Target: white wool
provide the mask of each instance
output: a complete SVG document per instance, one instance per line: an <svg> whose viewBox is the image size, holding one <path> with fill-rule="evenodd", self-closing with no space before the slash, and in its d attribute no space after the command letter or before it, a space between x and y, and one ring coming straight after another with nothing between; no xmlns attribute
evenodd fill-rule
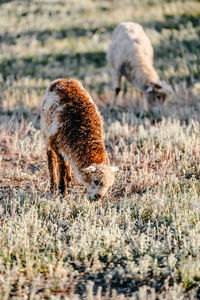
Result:
<svg viewBox="0 0 200 300"><path fill-rule="evenodd" d="M145 33L141 25L135 23L129 22L125 22L118 25L115 29L113 33L112 40L110 44L107 56L109 62L113 67L115 71L116 81L117 84L118 79L122 74L122 68L124 63L128 64L130 75L126 76L129 81L134 84L137 88L141 89L149 80L155 82L159 79L156 71L153 66L153 48L149 39Z"/></svg>
<svg viewBox="0 0 200 300"><path fill-rule="evenodd" d="M92 98L90 96L89 98L90 102L94 104L94 102Z"/></svg>
<svg viewBox="0 0 200 300"><path fill-rule="evenodd" d="M49 110L50 110L52 106L54 106L54 110L58 105L59 100L59 96L54 92L51 92L47 89L44 96L42 100L42 114L49 117ZM45 141L47 142L48 137L49 137L55 134L57 131L59 127L58 120L57 121L56 110L51 117L53 117L53 121L49 123L46 122L44 117L41 120L41 126ZM57 110L59 109L58 107Z"/></svg>
<svg viewBox="0 0 200 300"><path fill-rule="evenodd" d="M52 135L56 134L57 130L58 130L59 126L57 119L57 117L55 117L53 121L49 127L48 137L49 136L54 136Z"/></svg>
<svg viewBox="0 0 200 300"><path fill-rule="evenodd" d="M142 26L136 23L130 22L125 22L119 24L115 29L113 33L111 42L108 50L107 57L108 62L111 64L114 70L114 88L121 88L121 76L124 75L128 81L132 83L135 87L145 93L145 85L149 83L156 83L160 82L158 75L153 65L153 48L150 41L148 37L144 31Z"/></svg>
<svg viewBox="0 0 200 300"><path fill-rule="evenodd" d="M48 111L52 105L58 103L59 99L59 96L54 92L52 92L47 89L43 98L42 102L42 106L44 111Z"/></svg>

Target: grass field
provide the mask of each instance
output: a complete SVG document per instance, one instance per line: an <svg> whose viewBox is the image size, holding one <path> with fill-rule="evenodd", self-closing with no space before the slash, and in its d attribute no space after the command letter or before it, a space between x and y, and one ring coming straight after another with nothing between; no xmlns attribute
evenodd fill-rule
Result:
<svg viewBox="0 0 200 300"><path fill-rule="evenodd" d="M0 299L86 299L90 300L111 299L153 300L162 299L173 300L200 299L200 81L200 1L140 0L33 0L5 1L0 0L0 223ZM58 77L73 77L81 80L85 88L89 90L100 109L104 120L105 142L110 162L119 167L114 185L101 202L89 203L85 189L75 179L67 198L52 195L49 191L48 174L45 151L40 129L40 101L47 85ZM145 109L145 102L134 88L125 82L123 95L116 110L107 109L112 93L112 71L106 62L106 54L113 29L120 22L130 20L142 23L154 47L155 53L155 66L161 78L166 80L174 87L174 97L160 108L153 108L149 113Z"/></svg>

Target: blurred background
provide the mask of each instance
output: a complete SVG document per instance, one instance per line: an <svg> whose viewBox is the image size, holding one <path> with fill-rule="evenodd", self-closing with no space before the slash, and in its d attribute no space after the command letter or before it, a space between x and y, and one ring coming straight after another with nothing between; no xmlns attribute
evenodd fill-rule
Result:
<svg viewBox="0 0 200 300"><path fill-rule="evenodd" d="M30 1L26 0L10 1L0 0L0 109L6 111L17 109L32 109L38 107L43 93L49 82L60 77L73 77L81 80L86 88L90 90L97 102L109 102L111 97L113 80L111 67L107 65L106 54L113 29L119 23L123 21L134 21L143 25L154 47L155 55L155 66L161 79L169 81L182 98L189 95L188 89L195 95L199 95L200 59L199 55L200 47L200 1L141 0L48 0L40 1L34 0ZM127 83L125 88L135 92Z"/></svg>

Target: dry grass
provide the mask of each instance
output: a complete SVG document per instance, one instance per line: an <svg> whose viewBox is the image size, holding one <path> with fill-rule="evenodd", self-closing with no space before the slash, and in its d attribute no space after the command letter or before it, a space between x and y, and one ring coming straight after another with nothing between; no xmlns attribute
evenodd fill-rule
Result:
<svg viewBox="0 0 200 300"><path fill-rule="evenodd" d="M0 299L86 299L90 300L111 299L157 300L200 299L200 123L199 51L200 11L200 1L167 1L163 0L123 1L55 1L0 1L0 32L1 36L0 55L0 200ZM105 142L111 164L119 166L115 183L101 202L90 203L83 187L74 179L68 198L62 198L49 192L47 163L40 128L39 103L45 88L52 79L66 76L79 78L91 92L104 118ZM124 87L125 93L116 111L106 109L112 94L112 74L104 59L112 30L118 22L133 19L144 25L155 49L155 64L161 77L170 81L175 91L173 98L161 108L155 107L147 113L145 104L140 95L128 85Z"/></svg>
<svg viewBox="0 0 200 300"><path fill-rule="evenodd" d="M198 295L199 271L199 242L200 208L199 204L200 188L200 171L199 164L200 142L200 129L198 121L192 120L187 124L181 124L179 120L165 119L154 125L147 119L139 124L133 124L134 120L126 121L128 113L123 112L121 120L112 122L106 129L105 140L111 162L119 166L120 170L117 175L115 185L101 202L89 204L84 189L75 181L68 197L63 199L58 196L53 196L49 193L47 169L40 130L35 128L33 123L13 116L7 127L2 122L0 139L1 165L0 171L1 193L1 230L0 234L1 254L1 295L3 300L13 296L25 299L27 294L34 299L46 298L60 299L60 295L67 297L76 293L92 298L93 291L99 291L99 296L95 299L108 299L112 293L124 294L142 299L156 299L157 295L162 299L175 299L179 295ZM99 289L102 288L102 296Z"/></svg>

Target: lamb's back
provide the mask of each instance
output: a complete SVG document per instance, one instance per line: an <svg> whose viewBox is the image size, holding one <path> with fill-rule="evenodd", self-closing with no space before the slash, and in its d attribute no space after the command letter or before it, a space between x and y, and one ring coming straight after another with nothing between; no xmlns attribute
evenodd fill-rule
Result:
<svg viewBox="0 0 200 300"><path fill-rule="evenodd" d="M48 128L45 128L46 134L52 141L52 147L58 147L58 151L62 153L68 153L69 157L74 157L74 160L78 160L84 162L83 157L85 157L89 165L91 160L95 158L95 162L100 162L105 160L105 149L102 141L103 137L102 122L100 114L97 108L89 94L82 86L81 83L73 79L59 79L52 83L47 90L43 100L42 111L43 124L48 124Z"/></svg>
<svg viewBox="0 0 200 300"><path fill-rule="evenodd" d="M133 22L123 22L118 25L113 32L112 39L109 48L107 56L108 61L112 64L115 69L118 69L124 61L128 62L132 62L143 59L148 59L151 61L153 58L153 49L150 41L143 29L141 25Z"/></svg>

